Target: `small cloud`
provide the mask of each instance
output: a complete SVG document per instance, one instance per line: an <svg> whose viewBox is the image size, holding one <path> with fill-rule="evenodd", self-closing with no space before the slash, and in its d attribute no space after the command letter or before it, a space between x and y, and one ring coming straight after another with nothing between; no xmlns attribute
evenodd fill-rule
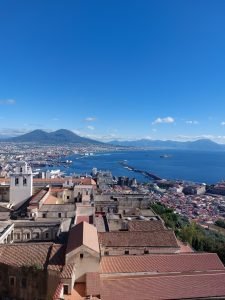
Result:
<svg viewBox="0 0 225 300"><path fill-rule="evenodd" d="M203 135L189 136L183 135L179 135L175 137L175 140L186 141L193 141L201 139L208 139L215 140L219 138L220 137L209 134L201 134Z"/></svg>
<svg viewBox="0 0 225 300"><path fill-rule="evenodd" d="M171 117L166 117L164 118L158 118L153 122L152 123L153 125L157 124L166 123L174 123L175 121L175 119Z"/></svg>
<svg viewBox="0 0 225 300"><path fill-rule="evenodd" d="M16 101L13 99L3 99L5 100L0 100L0 105L12 105L16 104Z"/></svg>
<svg viewBox="0 0 225 300"><path fill-rule="evenodd" d="M94 129L95 131L95 127L90 125L86 127L88 128L88 129L93 131Z"/></svg>
<svg viewBox="0 0 225 300"><path fill-rule="evenodd" d="M221 126L225 126L225 121L222 121L221 124Z"/></svg>
<svg viewBox="0 0 225 300"><path fill-rule="evenodd" d="M195 125L199 124L199 122L195 120L189 120L184 123L188 124Z"/></svg>
<svg viewBox="0 0 225 300"><path fill-rule="evenodd" d="M55 121L59 121L59 119L58 118L54 118L51 120Z"/></svg>
<svg viewBox="0 0 225 300"><path fill-rule="evenodd" d="M97 120L96 119L95 117L89 117L85 118L85 121L89 122L93 122Z"/></svg>
<svg viewBox="0 0 225 300"><path fill-rule="evenodd" d="M3 128L1 129L0 130L0 136L11 137L12 137L24 134L28 132L28 130L24 128Z"/></svg>

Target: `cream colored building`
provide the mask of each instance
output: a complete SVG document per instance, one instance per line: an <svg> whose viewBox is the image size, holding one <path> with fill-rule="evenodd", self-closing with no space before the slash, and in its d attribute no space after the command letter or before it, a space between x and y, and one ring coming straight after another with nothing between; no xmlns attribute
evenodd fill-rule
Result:
<svg viewBox="0 0 225 300"><path fill-rule="evenodd" d="M99 270L100 257L97 230L94 226L86 222L82 222L70 229L66 252L65 262L66 266L64 272L61 277L61 281L64 286L64 293L71 294L75 282L85 282L86 278L86 273L91 272L98 272Z"/></svg>
<svg viewBox="0 0 225 300"><path fill-rule="evenodd" d="M16 166L15 173L11 174L10 181L10 204L14 207L20 206L21 204L27 200L32 196L33 186L33 176L31 167L25 162L18 162Z"/></svg>

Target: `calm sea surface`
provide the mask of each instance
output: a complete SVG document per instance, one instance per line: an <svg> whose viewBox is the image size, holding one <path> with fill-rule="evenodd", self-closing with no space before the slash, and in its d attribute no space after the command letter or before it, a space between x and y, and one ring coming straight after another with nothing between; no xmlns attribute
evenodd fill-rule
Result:
<svg viewBox="0 0 225 300"><path fill-rule="evenodd" d="M136 168L150 172L155 174L162 178L173 179L179 179L197 182L214 183L225 179L225 152L208 152L173 150L153 150L149 151L136 151L118 152L99 154L95 154L92 156L81 156L75 155L65 158L74 161L68 168L61 168L61 170L65 171L68 175L73 173L80 174L90 173L91 169L95 167L100 170L109 170L116 176L125 176L134 177L140 181L147 182L148 180L140 174L125 169L120 163L122 161L126 161L127 164ZM167 158L160 158L160 156L165 154L171 155Z"/></svg>

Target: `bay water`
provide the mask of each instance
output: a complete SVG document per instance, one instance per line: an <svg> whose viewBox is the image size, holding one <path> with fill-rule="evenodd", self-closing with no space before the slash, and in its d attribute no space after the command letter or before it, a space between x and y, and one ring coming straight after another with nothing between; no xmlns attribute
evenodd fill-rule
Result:
<svg viewBox="0 0 225 300"><path fill-rule="evenodd" d="M133 178L133 177L142 182L148 182L149 180L142 175L131 171L124 167L121 162L141 170L150 172L162 178L169 179L177 179L210 184L225 180L225 152L219 151L215 152L211 151L195 151L173 150L148 150L144 151L128 151L104 153L97 153L89 156L79 155L72 155L65 158L69 160L73 160L71 164L64 168L59 168L68 175L73 174L89 174L94 167L100 170L109 170L116 176L127 176Z"/></svg>

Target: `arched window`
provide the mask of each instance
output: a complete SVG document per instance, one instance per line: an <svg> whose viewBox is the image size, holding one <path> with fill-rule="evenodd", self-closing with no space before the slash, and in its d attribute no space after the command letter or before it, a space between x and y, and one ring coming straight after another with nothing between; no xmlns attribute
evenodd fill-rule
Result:
<svg viewBox="0 0 225 300"><path fill-rule="evenodd" d="M23 178L23 185L27 185L27 179L25 178Z"/></svg>
<svg viewBox="0 0 225 300"><path fill-rule="evenodd" d="M18 185L19 183L19 178L15 178L15 185Z"/></svg>

